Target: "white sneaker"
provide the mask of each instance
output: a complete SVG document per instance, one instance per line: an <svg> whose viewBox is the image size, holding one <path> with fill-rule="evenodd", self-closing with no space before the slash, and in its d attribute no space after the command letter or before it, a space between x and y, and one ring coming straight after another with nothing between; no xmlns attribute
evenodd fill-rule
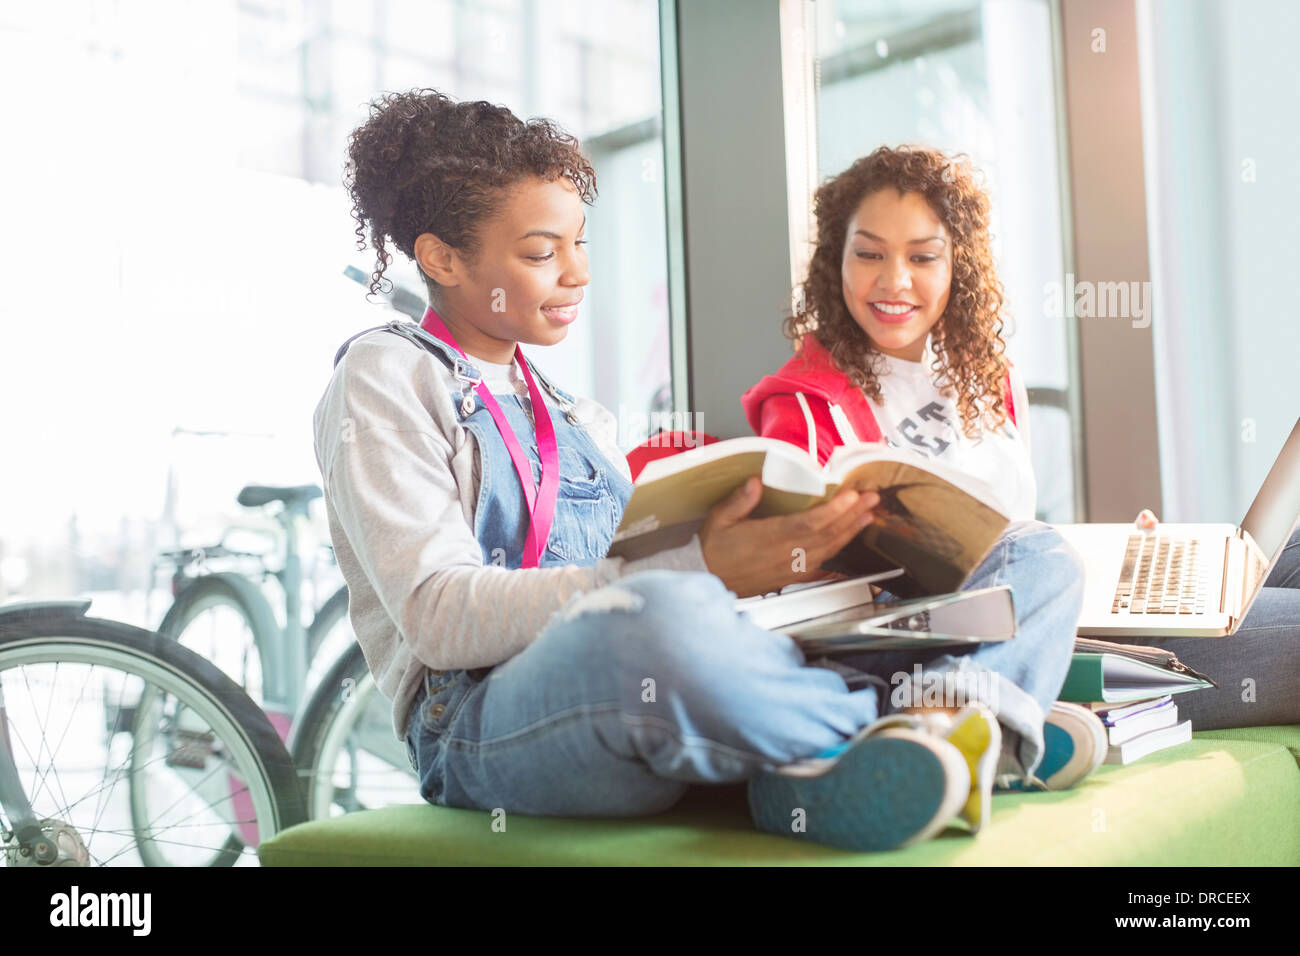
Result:
<svg viewBox="0 0 1300 956"><path fill-rule="evenodd" d="M1044 728L1044 755L1034 775L1044 790L1055 791L1069 789L1093 772L1104 762L1110 745L1104 724L1096 714L1086 707L1076 703L1055 701L1048 713ZM1010 781L1006 788L1012 790L1030 790L1036 788L1021 781Z"/></svg>

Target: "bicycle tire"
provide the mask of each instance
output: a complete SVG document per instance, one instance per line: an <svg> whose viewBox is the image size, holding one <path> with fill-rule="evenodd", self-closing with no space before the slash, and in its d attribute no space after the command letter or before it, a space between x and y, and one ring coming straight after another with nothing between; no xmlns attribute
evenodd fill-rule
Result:
<svg viewBox="0 0 1300 956"><path fill-rule="evenodd" d="M308 641L309 663L314 663L323 644L330 632L339 622L348 619L349 595L346 585L338 589L325 603L317 613L308 630Z"/></svg>
<svg viewBox="0 0 1300 956"><path fill-rule="evenodd" d="M48 665L70 665L85 664L147 682L170 692L208 722L216 741L247 785L259 842L307 818L292 760L266 716L239 686L219 669L168 637L118 622L86 617L63 608L37 608L14 613L0 613L0 678L17 667ZM219 848L213 847L212 862L219 865L228 862ZM70 818L72 808L89 798L90 794L58 810ZM132 835L138 853L139 830L133 820ZM42 789L51 790L44 782L56 767L41 775ZM88 860L93 859L90 842L84 844ZM111 729L121 732L117 720ZM40 816L45 809L33 806ZM91 834L102 832L95 825Z"/></svg>
<svg viewBox="0 0 1300 956"><path fill-rule="evenodd" d="M228 607L238 614L251 633L253 645L257 650L260 667L259 679L251 689L247 674L226 672L261 704L260 695L267 682L265 671L268 665L278 661L277 648L282 635L270 605L253 583L233 573L221 572L198 577L185 586L169 608L158 628L159 634L186 646L184 638L187 630L202 613L215 607ZM215 646L208 656L215 656L218 650Z"/></svg>
<svg viewBox="0 0 1300 956"><path fill-rule="evenodd" d="M219 661L227 666L221 669L247 692L259 706L264 706L267 683L266 667L275 665L278 660L275 642L281 640L281 633L270 606L255 584L243 577L229 572L217 572L196 577L182 589L159 625L158 633L210 660L215 665ZM225 629L207 646L195 646L196 636L188 633L195 622L209 611L223 608L233 612L242 627L247 629L258 655L257 674L250 674L247 652L243 656L242 667L234 669L228 656L231 648L225 645L239 635ZM143 790L133 785L137 778L134 771L130 777L131 785L130 805L134 825L142 827L147 816ZM244 849L244 842L233 834L212 864L219 865L236 862ZM147 865L162 865L161 858L155 859L156 849L142 841L139 850ZM143 736L146 723L132 727L137 740ZM155 697L143 697L141 704L156 703Z"/></svg>
<svg viewBox="0 0 1300 956"><path fill-rule="evenodd" d="M316 686L290 735L289 749L300 774L306 812L311 819L327 818L339 811L345 813L400 802L420 803L417 777L405 754L405 745L396 739L391 726L391 704L377 689L360 646L354 643L334 664ZM389 758L385 762L399 769L385 772L378 803L360 803L355 752L350 785L341 791L334 784L341 749L363 735L356 733L356 723L367 718L368 713L372 740L376 733L387 735L379 744ZM403 796L402 800L390 799L383 794ZM373 790L366 796L374 801Z"/></svg>

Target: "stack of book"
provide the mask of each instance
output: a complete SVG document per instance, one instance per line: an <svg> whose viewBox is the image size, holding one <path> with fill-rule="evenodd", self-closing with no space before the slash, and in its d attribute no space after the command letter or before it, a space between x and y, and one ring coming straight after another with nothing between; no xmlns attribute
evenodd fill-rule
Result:
<svg viewBox="0 0 1300 956"><path fill-rule="evenodd" d="M1092 709L1105 725L1109 743L1106 763L1128 764L1157 751L1191 740L1191 720L1179 721L1177 706L1170 695L1123 704L1091 703Z"/></svg>
<svg viewBox="0 0 1300 956"><path fill-rule="evenodd" d="M1124 765L1191 739L1192 721L1180 719L1174 695L1215 686L1211 679L1180 662L1173 653L1160 648L1119 644L1078 637L1072 662L1058 699L1088 705L1105 724L1109 745L1106 763Z"/></svg>

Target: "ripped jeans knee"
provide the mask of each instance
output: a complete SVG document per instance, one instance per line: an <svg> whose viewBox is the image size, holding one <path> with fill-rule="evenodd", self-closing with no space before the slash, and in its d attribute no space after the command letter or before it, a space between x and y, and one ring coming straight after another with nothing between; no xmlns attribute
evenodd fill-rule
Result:
<svg viewBox="0 0 1300 956"><path fill-rule="evenodd" d="M555 613L551 623L572 621L589 614L616 613L638 614L647 611L652 615L666 614L680 621L683 610L707 613L710 608L734 608L734 597L716 576L703 572L690 572L651 570L636 573L600 588L575 595Z"/></svg>

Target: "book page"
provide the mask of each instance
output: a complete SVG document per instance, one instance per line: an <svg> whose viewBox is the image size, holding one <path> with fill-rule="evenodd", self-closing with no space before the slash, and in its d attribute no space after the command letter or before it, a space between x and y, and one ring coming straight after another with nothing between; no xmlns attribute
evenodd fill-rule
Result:
<svg viewBox="0 0 1300 956"><path fill-rule="evenodd" d="M908 569L906 578L890 583L889 591L901 597L956 591L993 546L1009 522L1009 518L935 474L912 465L888 459L860 463L846 474L841 483L828 487L828 497L844 485L877 492L882 497L874 519L826 569L834 571L856 568L867 559L863 552L869 551L895 565Z"/></svg>
<svg viewBox="0 0 1300 956"><path fill-rule="evenodd" d="M806 452L782 440L753 437L727 440L653 461L642 470L615 534L608 555L634 559L686 544L702 525L710 510L755 474L765 479L763 495L751 516L758 517L802 512L825 494L820 467ZM765 480L770 479L797 490L768 486Z"/></svg>
<svg viewBox="0 0 1300 956"><path fill-rule="evenodd" d="M891 462L910 465L934 475L955 486L992 508L998 511L999 499L996 491L985 482L961 470L907 448L897 448L880 443L860 443L855 445L844 445L835 449L825 467L828 485L837 487L844 483L846 477L861 465L872 462Z"/></svg>
<svg viewBox="0 0 1300 956"><path fill-rule="evenodd" d="M815 497L825 496L826 485L825 476L806 453L801 453L802 461L786 455L768 454L762 472L762 481L765 487Z"/></svg>

